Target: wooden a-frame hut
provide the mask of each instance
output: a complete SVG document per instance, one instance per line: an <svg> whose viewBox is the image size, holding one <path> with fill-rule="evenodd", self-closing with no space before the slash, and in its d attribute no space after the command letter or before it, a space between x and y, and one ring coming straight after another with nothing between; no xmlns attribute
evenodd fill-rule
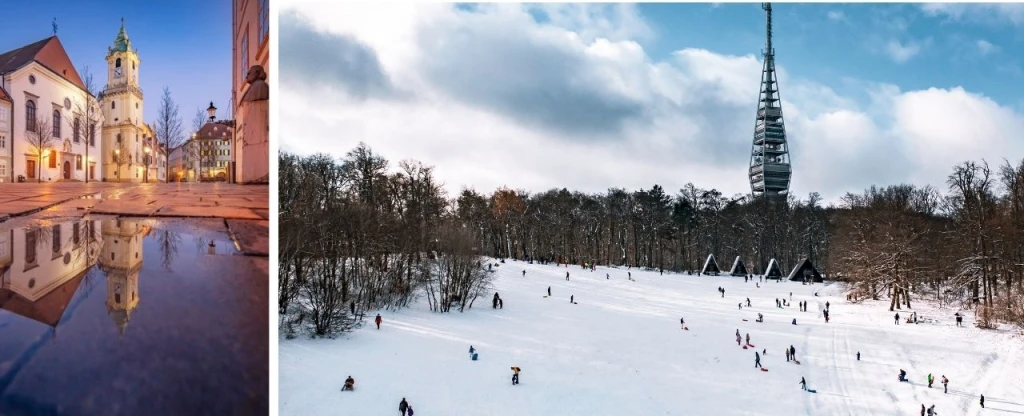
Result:
<svg viewBox="0 0 1024 416"><path fill-rule="evenodd" d="M731 276L743 276L749 274L747 269L742 261L740 256L737 256L735 259L730 271Z"/></svg>
<svg viewBox="0 0 1024 416"><path fill-rule="evenodd" d="M781 273L781 269L776 259L772 258L769 263L765 271L764 277L767 279L780 279L783 277Z"/></svg>
<svg viewBox="0 0 1024 416"><path fill-rule="evenodd" d="M713 254L710 254L707 259L701 271L701 275L711 275L718 276L721 271L719 267Z"/></svg>
<svg viewBox="0 0 1024 416"><path fill-rule="evenodd" d="M793 281L804 281L805 279L809 282L822 283L823 279L821 275L808 258L805 258L799 262L792 270L788 277L788 280Z"/></svg>

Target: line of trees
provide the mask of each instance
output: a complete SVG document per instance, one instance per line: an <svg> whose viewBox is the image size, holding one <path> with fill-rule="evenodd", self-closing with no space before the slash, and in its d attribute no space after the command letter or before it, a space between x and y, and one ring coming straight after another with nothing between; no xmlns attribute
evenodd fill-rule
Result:
<svg viewBox="0 0 1024 416"><path fill-rule="evenodd" d="M838 204L823 206L817 192L805 198L769 199L732 195L688 184L672 196L660 186L632 191L614 188L594 195L560 188L537 193L501 188L487 195L468 188L450 198L432 176L432 168L416 161L402 161L393 173L387 161L362 143L339 161L323 153L305 157L282 153L280 157L279 308L292 327L297 324L321 336L354 326L365 309L405 307L419 293L425 294L433 311L448 311L452 304L461 311L486 289L488 275L480 265L481 256L566 263L629 266L678 272L697 271L711 253L727 268L738 255L753 273L761 273L773 257L786 269L807 258L827 277L850 283L850 300L889 298L891 309L911 306L911 296L928 296L946 304L978 309L983 326L1002 320L1024 323L1024 159L1017 166L1007 162L994 173L986 163L966 162L955 167L948 179L946 195L931 187L896 185L846 194Z"/></svg>

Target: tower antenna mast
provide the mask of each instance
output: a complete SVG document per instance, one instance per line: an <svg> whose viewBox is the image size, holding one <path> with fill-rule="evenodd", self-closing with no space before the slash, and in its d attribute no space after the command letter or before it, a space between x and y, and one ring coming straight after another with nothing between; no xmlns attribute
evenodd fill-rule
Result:
<svg viewBox="0 0 1024 416"><path fill-rule="evenodd" d="M788 194L790 185L791 169L788 146L779 93L772 41L772 8L770 3L763 3L762 8L766 13L766 42L763 54L763 65L759 98L748 174L753 196L776 196Z"/></svg>

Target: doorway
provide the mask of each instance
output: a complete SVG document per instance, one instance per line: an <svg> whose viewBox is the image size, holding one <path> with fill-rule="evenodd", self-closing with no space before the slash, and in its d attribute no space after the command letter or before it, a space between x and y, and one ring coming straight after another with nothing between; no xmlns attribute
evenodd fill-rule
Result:
<svg viewBox="0 0 1024 416"><path fill-rule="evenodd" d="M63 171L63 179L67 180L71 179L71 166L70 161L66 161L64 162Z"/></svg>

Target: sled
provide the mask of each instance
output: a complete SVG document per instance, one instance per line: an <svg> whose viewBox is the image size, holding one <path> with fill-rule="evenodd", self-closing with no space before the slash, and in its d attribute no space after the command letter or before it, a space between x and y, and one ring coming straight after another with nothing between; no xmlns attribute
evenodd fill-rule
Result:
<svg viewBox="0 0 1024 416"><path fill-rule="evenodd" d="M810 393L816 393L818 392L814 389L808 389L807 392Z"/></svg>
<svg viewBox="0 0 1024 416"><path fill-rule="evenodd" d="M760 370L764 372L767 372L768 370L767 368L761 367Z"/></svg>
<svg viewBox="0 0 1024 416"><path fill-rule="evenodd" d="M741 347L744 349L748 349L749 348L745 345Z"/></svg>
<svg viewBox="0 0 1024 416"><path fill-rule="evenodd" d="M543 296L543 298L548 298L548 296Z"/></svg>
<svg viewBox="0 0 1024 416"><path fill-rule="evenodd" d="M800 362L794 359L795 360L791 360L797 365L800 365Z"/></svg>
<svg viewBox="0 0 1024 416"><path fill-rule="evenodd" d="M752 348L756 347L755 346L754 344L747 343L749 344L745 344L748 346Z"/></svg>
<svg viewBox="0 0 1024 416"><path fill-rule="evenodd" d="M742 319L743 322L747 322L749 320L745 319Z"/></svg>
<svg viewBox="0 0 1024 416"><path fill-rule="evenodd" d="M574 305L579 304L577 302L573 302Z"/></svg>
<svg viewBox="0 0 1024 416"><path fill-rule="evenodd" d="M688 327L685 327L685 326L681 329L686 330L688 331Z"/></svg>

